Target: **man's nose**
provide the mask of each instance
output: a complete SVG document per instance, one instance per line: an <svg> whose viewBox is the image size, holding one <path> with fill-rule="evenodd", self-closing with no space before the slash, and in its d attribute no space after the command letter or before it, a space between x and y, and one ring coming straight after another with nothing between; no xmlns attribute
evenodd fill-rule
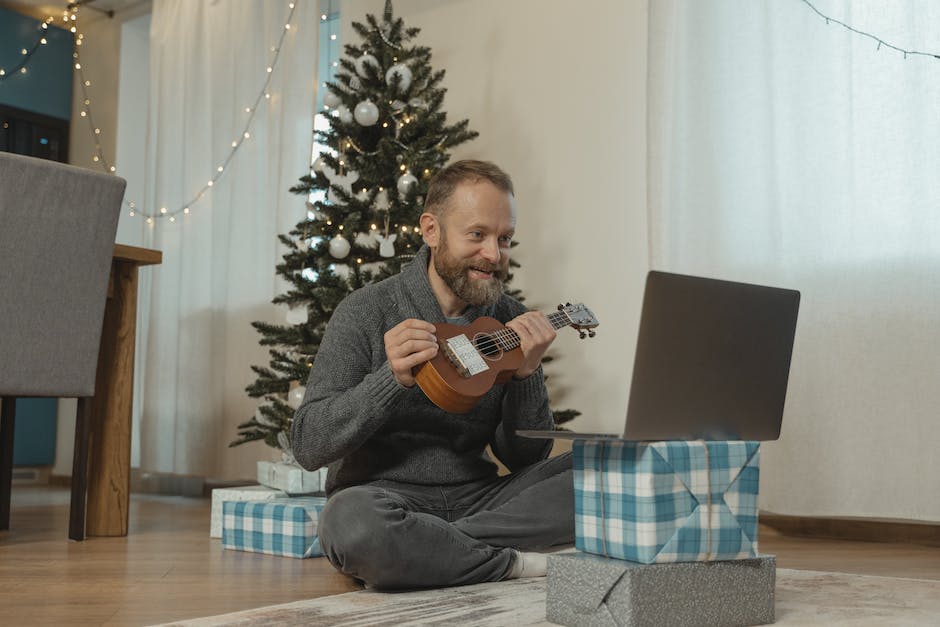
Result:
<svg viewBox="0 0 940 627"><path fill-rule="evenodd" d="M499 244L495 238L491 238L486 240L483 245L482 253L484 258L494 264L500 260L501 254Z"/></svg>

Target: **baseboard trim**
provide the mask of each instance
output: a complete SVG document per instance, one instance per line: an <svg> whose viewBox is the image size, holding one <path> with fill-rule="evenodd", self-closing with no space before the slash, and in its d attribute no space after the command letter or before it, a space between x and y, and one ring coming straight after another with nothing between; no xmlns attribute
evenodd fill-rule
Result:
<svg viewBox="0 0 940 627"><path fill-rule="evenodd" d="M793 516L759 512L759 522L786 535L862 541L904 543L931 546L940 546L940 524L935 523L903 520L840 517L836 518Z"/></svg>

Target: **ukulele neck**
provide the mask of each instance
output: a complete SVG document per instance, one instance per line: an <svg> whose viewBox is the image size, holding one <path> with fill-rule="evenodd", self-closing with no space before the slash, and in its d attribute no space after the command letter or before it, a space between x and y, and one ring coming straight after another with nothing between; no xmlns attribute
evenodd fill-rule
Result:
<svg viewBox="0 0 940 627"><path fill-rule="evenodd" d="M499 344L501 349L505 351L513 350L519 346L521 341L520 337L510 328L507 327L494 333L493 335ZM555 330L560 329L571 324L570 318L563 311L557 311L546 314L547 319Z"/></svg>

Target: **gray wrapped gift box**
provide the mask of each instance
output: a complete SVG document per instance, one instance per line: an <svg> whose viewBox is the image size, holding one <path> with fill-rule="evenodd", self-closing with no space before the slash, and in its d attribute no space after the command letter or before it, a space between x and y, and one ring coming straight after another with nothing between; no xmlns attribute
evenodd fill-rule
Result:
<svg viewBox="0 0 940 627"><path fill-rule="evenodd" d="M694 625L725 626L761 625L774 622L775 556L763 555L750 559L725 561L643 564L578 552L548 556L546 617L549 621L567 626L616 627L646 625L690 626Z"/></svg>

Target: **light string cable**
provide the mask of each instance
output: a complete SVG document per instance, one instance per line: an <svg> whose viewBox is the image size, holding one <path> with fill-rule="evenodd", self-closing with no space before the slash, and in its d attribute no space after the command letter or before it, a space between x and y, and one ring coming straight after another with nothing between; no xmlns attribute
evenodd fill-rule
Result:
<svg viewBox="0 0 940 627"><path fill-rule="evenodd" d="M21 58L18 63L7 71L7 69L0 67L0 83L15 75L28 73L27 66L36 50L41 46L47 44L47 40L45 35L50 23L54 20L48 16L45 20L41 21L36 40L31 47L21 49Z"/></svg>
<svg viewBox="0 0 940 627"><path fill-rule="evenodd" d="M854 33L870 39L878 44L877 49L880 50L882 46L896 51L902 53L905 59L910 55L932 57L936 59L940 59L940 54L906 49L900 47L892 44L870 33L855 28L837 19L826 15L819 10L808 0L800 0L804 3L817 14L825 20L827 24L834 23Z"/></svg>
<svg viewBox="0 0 940 627"><path fill-rule="evenodd" d="M252 105L245 108L248 115L242 130L238 137L232 141L231 149L212 177L187 203L172 211L162 205L158 211L145 211L140 209L134 201L125 199L124 203L130 210L129 214L132 218L138 215L145 218L147 223L152 226L157 218L167 218L173 223L179 214L189 215L192 206L199 202L222 176L244 141L250 138L250 130L262 99L270 99L271 95L268 89L282 50L285 37L290 29L296 7L296 2L290 2L288 16L277 43L271 50L275 54L266 69L266 78ZM95 153L92 159L106 170L113 173L116 169L105 158L99 141L100 129L94 123L87 88L91 86L91 82L85 78L78 51L84 36L78 33L76 42L75 67L79 74L79 82L82 90L83 104L81 115L87 119L89 129L95 142Z"/></svg>

